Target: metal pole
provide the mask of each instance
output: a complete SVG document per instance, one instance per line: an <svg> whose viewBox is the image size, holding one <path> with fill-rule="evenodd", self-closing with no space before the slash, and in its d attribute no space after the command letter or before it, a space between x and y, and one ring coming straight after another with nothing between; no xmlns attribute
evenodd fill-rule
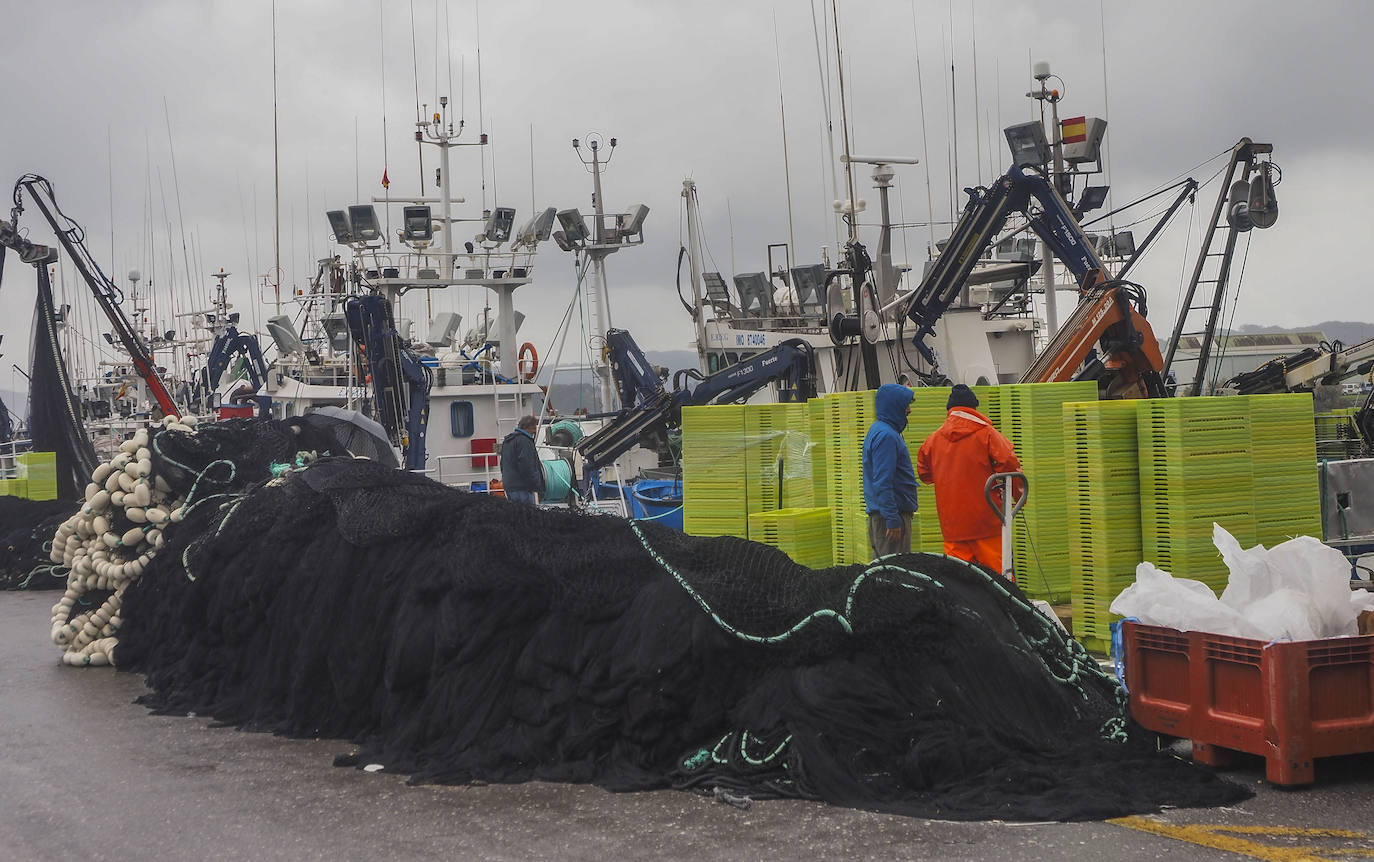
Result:
<svg viewBox="0 0 1374 862"><path fill-rule="evenodd" d="M1047 334L1052 340L1058 331L1058 324L1055 269L1053 255L1048 244L1042 241L1042 255L1043 263ZM1058 96L1052 92L1048 98L1051 103L1053 167L1051 184L1057 191L1059 178L1063 171L1062 150L1062 139L1057 110Z"/></svg>
<svg viewBox="0 0 1374 862"><path fill-rule="evenodd" d="M682 195L686 200L688 243L689 274L692 288L694 325L696 332L700 371L707 374L708 368L705 329L705 309L702 296L703 292L700 260L699 217L695 183L690 179L684 179Z"/></svg>

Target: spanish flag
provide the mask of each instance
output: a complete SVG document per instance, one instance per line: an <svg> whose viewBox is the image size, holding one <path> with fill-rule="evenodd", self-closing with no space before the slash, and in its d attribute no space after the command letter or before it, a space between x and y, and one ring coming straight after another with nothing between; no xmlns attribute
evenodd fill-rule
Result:
<svg viewBox="0 0 1374 862"><path fill-rule="evenodd" d="M384 171L381 180L381 184L384 189L389 189L389 184L390 184L387 170L384 166Z"/></svg>
<svg viewBox="0 0 1374 862"><path fill-rule="evenodd" d="M1082 116L1074 118L1068 118L1061 121L1061 131L1063 143L1077 143L1086 141L1086 116Z"/></svg>

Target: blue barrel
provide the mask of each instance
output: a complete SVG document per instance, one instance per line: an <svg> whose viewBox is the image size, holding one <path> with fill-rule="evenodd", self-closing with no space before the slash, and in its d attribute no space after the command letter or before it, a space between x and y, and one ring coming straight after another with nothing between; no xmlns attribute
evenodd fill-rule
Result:
<svg viewBox="0 0 1374 862"><path fill-rule="evenodd" d="M643 510L644 514L638 517L651 518L656 522L679 530L683 530L683 497L681 484L677 482L658 480L643 480L635 485L633 494L637 509Z"/></svg>

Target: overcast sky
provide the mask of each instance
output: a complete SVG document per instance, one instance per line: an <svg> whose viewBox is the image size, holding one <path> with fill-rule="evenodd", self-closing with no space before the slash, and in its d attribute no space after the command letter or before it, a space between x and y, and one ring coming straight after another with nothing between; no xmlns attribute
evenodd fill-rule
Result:
<svg viewBox="0 0 1374 862"><path fill-rule="evenodd" d="M415 194L420 176L412 133L417 104L449 93L472 138L486 130L485 190L476 147L460 151L453 178L473 215L483 201L516 207L522 222L536 205L590 209L590 182L569 141L595 131L620 142L604 179L607 207L650 206L643 247L609 258L613 319L650 348L687 348L693 333L673 294L684 176L697 181L713 269L741 272L765 269L765 245L789 240L788 179L797 262L815 262L835 231L822 76L829 75L840 152L833 23L821 24L822 0L632 0L572 3L454 0L278 0L276 35L283 285L303 284L329 248L325 211L379 194L384 166L397 194ZM1374 117L1359 96L1374 67L1367 39L1374 7L1363 0L1296 3L1208 2L839 0L839 23L853 152L921 158L921 166L898 168L893 215L906 223L948 222L952 189L988 182L1010 162L1000 128L1036 116L1027 92L1032 60L1048 60L1065 90L1060 116L1106 116L1109 177L1117 205L1189 174L1204 182L1222 167L1216 158L1244 135L1271 144L1283 174L1278 225L1250 234L1234 322L1300 326L1328 319L1370 319L1365 261L1374 227L1374 200L1364 188L1374 174ZM34 171L51 179L65 211L88 228L91 249L112 276L139 267L161 287L225 267L247 320L273 259L273 21L269 0L1 0L0 54L8 71L0 149L0 182ZM1214 182L1132 276L1148 289L1154 328L1168 334L1191 255L1184 255L1190 221L1196 235L1216 199ZM517 305L529 315L520 336L545 347L573 288L571 257L548 243L538 257L535 283L517 292ZM11 259L2 293L6 361L25 365L33 276ZM920 265L931 232L921 225L897 240L896 257ZM875 221L877 197L865 168L854 177ZM21 219L37 241L47 234L32 208ZM454 302L470 321L481 300L474 295ZM957 121L957 178L953 170L952 118ZM786 110L787 171L779 106Z"/></svg>

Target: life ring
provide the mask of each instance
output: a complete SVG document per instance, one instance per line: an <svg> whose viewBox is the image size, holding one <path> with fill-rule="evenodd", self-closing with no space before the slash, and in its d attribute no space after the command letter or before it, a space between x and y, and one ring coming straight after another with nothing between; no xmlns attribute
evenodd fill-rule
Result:
<svg viewBox="0 0 1374 862"><path fill-rule="evenodd" d="M524 342L520 348L518 355L518 359L517 366L522 369L522 376L527 381L533 381L538 371L539 364L537 351L534 345L530 342ZM528 370L523 370L527 360L529 364ZM526 358L528 353L528 361Z"/></svg>

